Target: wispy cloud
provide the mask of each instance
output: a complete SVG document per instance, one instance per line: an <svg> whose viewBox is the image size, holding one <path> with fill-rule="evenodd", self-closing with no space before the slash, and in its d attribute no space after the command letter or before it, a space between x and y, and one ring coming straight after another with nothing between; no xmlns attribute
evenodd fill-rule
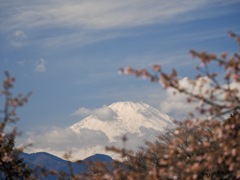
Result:
<svg viewBox="0 0 240 180"><path fill-rule="evenodd" d="M41 58L42 59L38 60L35 68L35 71L41 73L45 73L46 71L46 60Z"/></svg>
<svg viewBox="0 0 240 180"><path fill-rule="evenodd" d="M199 1L183 0L180 2L176 0L171 1L157 0L148 1L144 0L114 1L107 0L99 1L95 0L91 1L59 1L51 0L45 3L39 0L37 1L27 2L19 1L14 3L10 1L2 4L1 3L0 12L0 31L11 32L20 29L37 31L42 33L41 41L45 47L58 47L66 44L66 48L70 44L76 44L83 45L123 36L127 32L121 31L128 29L151 24L172 23L190 21L190 20L220 15L225 12L221 10L218 12L214 11L214 15L210 10L206 12L205 10L218 4L218 6L227 6L224 0L217 0L209 1L205 0ZM19 43L15 42L15 46L21 46ZM47 36L46 35L45 31L48 31ZM230 1L233 3L238 1Z"/></svg>
<svg viewBox="0 0 240 180"><path fill-rule="evenodd" d="M128 33L114 32L103 32L87 31L78 31L77 29L77 31L69 33L64 33L57 35L44 38L41 42L42 43L44 47L49 48L53 48L51 47L58 48L63 46L65 47L64 50L69 50L67 49L72 48L74 47L69 45L79 46L78 47L103 41L116 38L130 36L135 34Z"/></svg>
<svg viewBox="0 0 240 180"><path fill-rule="evenodd" d="M13 10L9 9L11 2L5 4L2 8L5 8L4 12L11 16L2 22L9 28L24 27L26 24L28 28L61 26L74 28L75 27L82 29L104 29L121 28L132 27L163 22L176 22L176 16L180 16L190 12L194 12L195 10L203 8L208 5L212 5L215 3L224 2L221 0L216 0L210 2L206 0L198 1L184 0L180 2L176 0L172 1L155 0L151 1L142 0L118 1L111 1L107 0L101 1L67 1L69 2L51 0L44 4L41 0L41 4L35 1L29 3L18 2L18 8ZM198 16L193 16L191 17L195 18ZM180 20L184 20L183 16ZM8 10L12 13L7 12Z"/></svg>
<svg viewBox="0 0 240 180"><path fill-rule="evenodd" d="M22 65L20 66L24 66L26 64L26 60L21 60L17 61L17 64Z"/></svg>
<svg viewBox="0 0 240 180"><path fill-rule="evenodd" d="M11 44L13 47L19 48L25 45L28 37L27 36L22 30L18 30L16 31L12 34L10 38Z"/></svg>

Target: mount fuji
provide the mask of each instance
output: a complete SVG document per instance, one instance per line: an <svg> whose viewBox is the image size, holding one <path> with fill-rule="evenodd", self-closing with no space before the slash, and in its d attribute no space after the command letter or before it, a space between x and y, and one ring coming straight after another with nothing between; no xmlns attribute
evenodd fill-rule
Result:
<svg viewBox="0 0 240 180"><path fill-rule="evenodd" d="M128 150L137 150L140 146L144 146L146 141L154 142L159 134L165 130L165 128L174 128L175 126L171 117L148 105L142 102L134 102L127 101L123 102L116 102L108 106L104 106L100 108L93 110L81 108L74 113L79 112L78 116L87 112L88 116L82 119L76 123L66 128L54 127L44 130L46 131L28 133L30 134L22 144L27 144L32 143L33 145L26 150L27 153L46 152L62 158L65 153L71 153L71 157L69 160L73 161L82 160L90 156L97 154L104 154L109 156L114 159L118 159L119 155L111 151L105 151L106 146L113 146L119 148L124 148ZM127 141L123 143L122 138L126 136Z"/></svg>
<svg viewBox="0 0 240 180"><path fill-rule="evenodd" d="M127 149L136 150L140 146L144 145L144 141L154 141L161 131L162 133L165 128L170 128L174 126L173 120L167 115L154 108L149 105L142 102L135 102L137 103L127 101L123 102L116 102L108 106L104 106L102 113L95 113L83 119L69 127L69 128L79 136L89 135L90 133L85 132L95 132L96 138L101 141L98 143L95 142L95 146L85 149L84 152L81 149L78 156L83 154L92 155L96 153L102 153L110 156L114 158L114 153L105 150L105 145L110 146L123 147L121 140L123 136L127 136ZM103 137L99 139L99 135ZM91 143L89 140L89 144Z"/></svg>

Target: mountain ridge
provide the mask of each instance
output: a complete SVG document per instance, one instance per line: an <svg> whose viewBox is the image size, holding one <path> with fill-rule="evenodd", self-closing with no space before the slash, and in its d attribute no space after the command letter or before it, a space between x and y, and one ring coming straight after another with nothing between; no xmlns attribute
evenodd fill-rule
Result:
<svg viewBox="0 0 240 180"><path fill-rule="evenodd" d="M98 162L103 162L107 164L108 168L111 168L112 166L113 159L110 157L106 155L102 154L96 154L88 157L80 161L76 162L71 162L67 160L65 160L54 155L46 152L42 152L30 153L21 152L19 155L20 158L23 158L24 162L31 168L33 169L35 168L39 169L39 167L44 168L49 171L56 171L58 172L62 171L66 172L68 174L70 173L70 169L69 164L70 162L74 174L81 174L87 172L89 167L89 162L93 162L91 163ZM55 180L57 177L53 175L50 175L46 177L45 176L41 177L38 178L42 179L51 180Z"/></svg>

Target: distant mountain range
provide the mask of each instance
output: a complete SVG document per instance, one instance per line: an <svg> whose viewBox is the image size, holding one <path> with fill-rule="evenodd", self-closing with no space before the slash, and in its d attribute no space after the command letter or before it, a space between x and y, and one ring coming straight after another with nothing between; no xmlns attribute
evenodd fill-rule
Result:
<svg viewBox="0 0 240 180"><path fill-rule="evenodd" d="M52 170L59 171L57 172L63 171L67 173L70 173L69 164L70 162L48 153L44 152L40 152L36 153L30 153L32 154L25 153L21 153L20 156L29 167L33 169L36 167L40 167L44 168L48 170ZM80 174L88 171L88 166L89 162L105 162L110 169L112 164L113 159L110 157L106 155L100 154L96 154L94 155L89 157L81 161L77 162L71 162L71 165L73 169L73 173L76 174ZM50 175L46 177L42 177L41 179L45 179L49 180L56 179L56 176Z"/></svg>

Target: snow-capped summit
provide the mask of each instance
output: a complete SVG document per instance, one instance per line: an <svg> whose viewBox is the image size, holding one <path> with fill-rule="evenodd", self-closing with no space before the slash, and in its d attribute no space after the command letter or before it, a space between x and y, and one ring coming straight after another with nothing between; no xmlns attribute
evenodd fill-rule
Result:
<svg viewBox="0 0 240 180"><path fill-rule="evenodd" d="M133 103L135 102L126 101L124 102L116 102L108 106L104 106L105 118L97 114L93 114L76 123L70 127L72 130L78 134L87 129L89 130L100 131L104 133L111 142L115 142L117 137L121 137L127 133L136 134L141 137L145 134L147 129L151 129L155 131L163 131L167 127L171 126L173 123L171 118L165 114L162 113L158 110L145 103L141 102Z"/></svg>

